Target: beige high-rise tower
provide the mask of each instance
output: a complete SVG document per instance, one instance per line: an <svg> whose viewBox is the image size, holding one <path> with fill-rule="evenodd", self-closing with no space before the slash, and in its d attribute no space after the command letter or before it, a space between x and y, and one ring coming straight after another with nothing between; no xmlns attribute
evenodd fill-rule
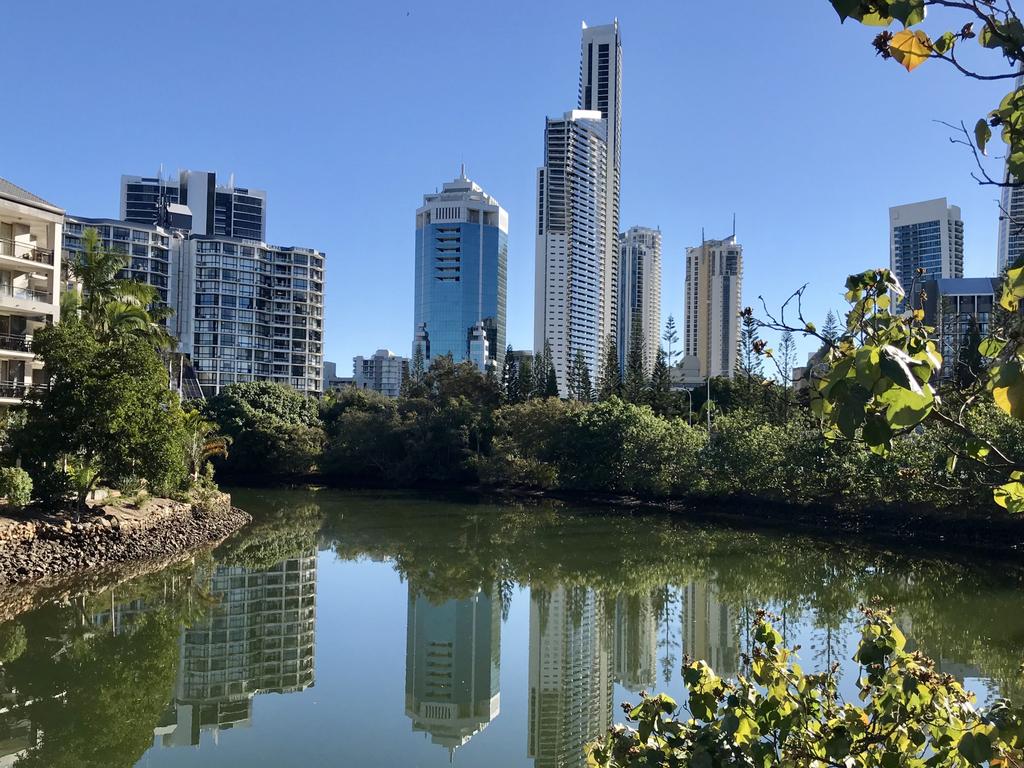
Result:
<svg viewBox="0 0 1024 768"><path fill-rule="evenodd" d="M686 249L684 337L683 351L686 358L695 358L701 379L720 376L731 377L737 362L739 343L739 315L742 292L742 247L733 235L723 240L706 240L699 246Z"/></svg>

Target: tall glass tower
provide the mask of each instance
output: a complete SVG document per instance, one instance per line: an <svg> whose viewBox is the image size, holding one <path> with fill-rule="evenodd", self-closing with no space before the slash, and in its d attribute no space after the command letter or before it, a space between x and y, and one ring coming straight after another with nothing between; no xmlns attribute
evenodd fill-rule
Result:
<svg viewBox="0 0 1024 768"><path fill-rule="evenodd" d="M421 346L427 366L435 358L450 354L455 362L470 360L483 371L502 366L506 341L507 256L508 250L508 214L495 199L466 177L464 166L459 177L443 186L441 192L425 195L423 204L416 212L415 296L413 351Z"/></svg>
<svg viewBox="0 0 1024 768"><path fill-rule="evenodd" d="M899 280L912 307L921 308L920 293L927 281L944 278L963 278L964 260L964 234L960 208L947 202L946 198L890 207L891 260L890 268Z"/></svg>

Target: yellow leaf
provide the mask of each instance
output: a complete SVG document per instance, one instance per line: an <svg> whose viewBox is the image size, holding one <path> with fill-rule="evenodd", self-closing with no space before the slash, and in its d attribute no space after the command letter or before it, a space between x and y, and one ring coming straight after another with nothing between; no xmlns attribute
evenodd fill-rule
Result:
<svg viewBox="0 0 1024 768"><path fill-rule="evenodd" d="M894 59L910 72L930 57L932 47L931 41L923 31L919 30L915 32L908 29L904 29L893 36L890 42L889 49Z"/></svg>

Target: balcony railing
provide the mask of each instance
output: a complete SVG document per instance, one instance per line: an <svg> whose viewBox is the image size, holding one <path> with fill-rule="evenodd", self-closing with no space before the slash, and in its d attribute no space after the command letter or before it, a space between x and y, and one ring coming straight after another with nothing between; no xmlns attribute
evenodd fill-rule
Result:
<svg viewBox="0 0 1024 768"><path fill-rule="evenodd" d="M0 349L4 350L20 352L31 352L32 337L23 335L5 334L0 334Z"/></svg>
<svg viewBox="0 0 1024 768"><path fill-rule="evenodd" d="M54 251L15 240L0 238L0 256L15 258L19 258L38 263L54 265Z"/></svg>
<svg viewBox="0 0 1024 768"><path fill-rule="evenodd" d="M15 299L36 301L46 303L50 303L54 300L49 292L0 284L0 298L6 297Z"/></svg>
<svg viewBox="0 0 1024 768"><path fill-rule="evenodd" d="M0 382L0 398L22 398L32 392L39 391L44 391L49 388L49 384L26 384L20 381L14 381L12 382Z"/></svg>

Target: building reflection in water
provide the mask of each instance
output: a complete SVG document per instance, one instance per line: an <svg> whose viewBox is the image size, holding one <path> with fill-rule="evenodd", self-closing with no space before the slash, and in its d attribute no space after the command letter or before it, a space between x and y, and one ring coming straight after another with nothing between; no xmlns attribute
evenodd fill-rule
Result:
<svg viewBox="0 0 1024 768"><path fill-rule="evenodd" d="M221 730L250 726L252 719L252 701L255 694L298 692L314 685L314 650L317 560L314 546L297 557L286 559L267 570L254 570L243 567L217 565L209 583L214 603L203 620L183 629L179 640L180 654L173 704L155 729L156 743L163 746L199 745L201 732L210 731L216 739Z"/></svg>
<svg viewBox="0 0 1024 768"><path fill-rule="evenodd" d="M681 616L683 639L683 652L694 660L704 660L720 677L735 677L739 671L740 629L739 613L737 609L720 601L714 588L704 582L692 582L683 588Z"/></svg>
<svg viewBox="0 0 1024 768"><path fill-rule="evenodd" d="M429 734L433 743L447 748L452 752L466 743L498 716L500 709L500 632L501 612L496 586L480 589L470 597L434 603L409 582L408 594L405 713L411 719L413 730Z"/></svg>
<svg viewBox="0 0 1024 768"><path fill-rule="evenodd" d="M658 628L656 611L651 593L621 594L616 597L614 608L613 643L614 661L614 680L633 694L644 690L651 691L656 684L657 644L657 634Z"/></svg>
<svg viewBox="0 0 1024 768"><path fill-rule="evenodd" d="M603 734L611 723L612 697L610 608L597 591L589 588L560 586L550 591L531 588L529 641L528 756L534 759L535 768L565 768L585 765L584 746Z"/></svg>

